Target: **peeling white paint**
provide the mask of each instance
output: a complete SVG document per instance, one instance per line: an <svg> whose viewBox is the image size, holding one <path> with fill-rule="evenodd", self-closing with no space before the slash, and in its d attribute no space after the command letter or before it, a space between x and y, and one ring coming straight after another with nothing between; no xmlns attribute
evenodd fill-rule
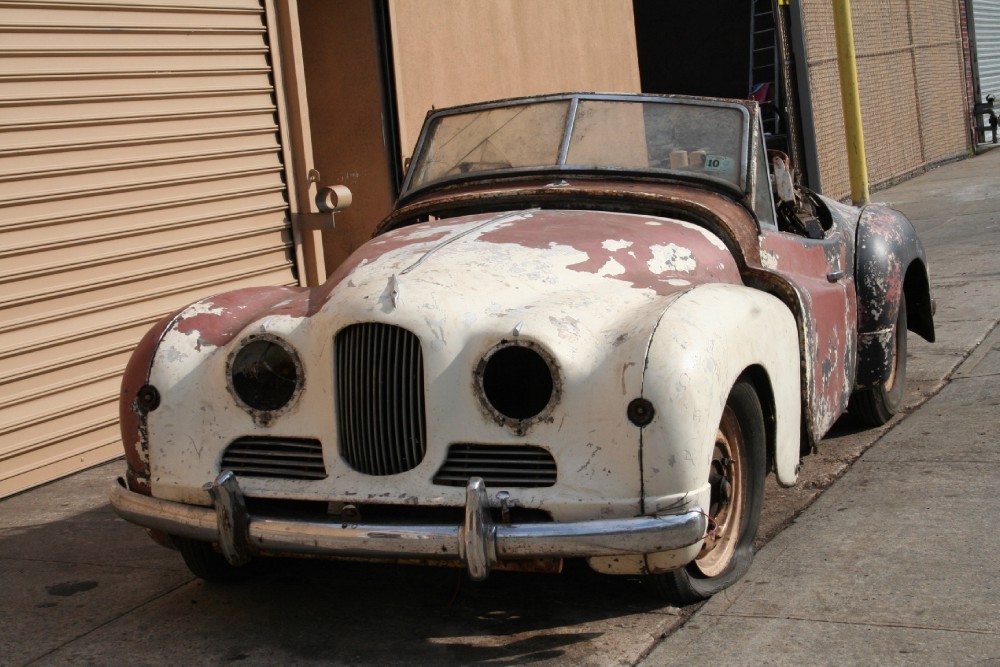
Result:
<svg viewBox="0 0 1000 667"><path fill-rule="evenodd" d="M490 226L490 229L501 229L521 220L525 220L533 218L536 210L527 210L514 214L508 214L503 216L501 220L497 220L494 224Z"/></svg>
<svg viewBox="0 0 1000 667"><path fill-rule="evenodd" d="M394 240L403 239L401 240L413 241L430 238L437 239L453 231L461 229L468 226L465 224L455 224L453 225L448 225L428 227L415 226L403 228L405 231L394 235ZM376 238L374 241L378 242L380 239Z"/></svg>
<svg viewBox="0 0 1000 667"><path fill-rule="evenodd" d="M691 282L683 279L673 278L666 281L669 285L681 287L691 285Z"/></svg>
<svg viewBox="0 0 1000 667"><path fill-rule="evenodd" d="M549 321L555 328L559 337L564 339L569 338L575 339L580 336L579 326L580 324L579 320L569 316L565 316L561 318L550 317Z"/></svg>
<svg viewBox="0 0 1000 667"><path fill-rule="evenodd" d="M609 240L602 242L602 247L606 250L613 252L631 247L634 243L624 240Z"/></svg>
<svg viewBox="0 0 1000 667"><path fill-rule="evenodd" d="M697 267L697 263L690 249L681 247L675 244L668 244L664 246L659 245L650 247L653 257L647 263L648 270L658 275L670 271L680 271L687 272L694 271Z"/></svg>
<svg viewBox="0 0 1000 667"><path fill-rule="evenodd" d="M612 276L623 275L626 271L624 266L612 258L608 260L605 264L597 273L598 276Z"/></svg>
<svg viewBox="0 0 1000 667"><path fill-rule="evenodd" d="M699 233L708 241L721 250L727 251L726 246L720 238L706 229L695 224L680 220L672 220L673 223Z"/></svg>
<svg viewBox="0 0 1000 667"><path fill-rule="evenodd" d="M214 307L214 303L209 300L205 300L200 302L193 304L184 310L179 317L181 320L190 318L194 316L202 314L217 315L223 315L224 309L220 307Z"/></svg>
<svg viewBox="0 0 1000 667"><path fill-rule="evenodd" d="M760 253L762 266L767 269L778 270L779 258L776 252L771 251L761 248Z"/></svg>

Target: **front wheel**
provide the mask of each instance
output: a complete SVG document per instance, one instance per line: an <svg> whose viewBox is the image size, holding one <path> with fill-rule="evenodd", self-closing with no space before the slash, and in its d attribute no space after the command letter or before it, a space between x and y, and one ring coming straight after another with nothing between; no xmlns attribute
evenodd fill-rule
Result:
<svg viewBox="0 0 1000 667"><path fill-rule="evenodd" d="M231 565L221 553L215 550L212 544L202 541L174 536L173 540L181 554L189 570L196 576L204 580L215 583L232 583L242 581L256 574L255 562L239 566Z"/></svg>
<svg viewBox="0 0 1000 667"><path fill-rule="evenodd" d="M907 343L907 315L905 299L901 299L894 332L894 347L892 364L887 378L876 387L857 390L851 397L848 410L857 420L868 426L880 426L888 422L902 407L905 394Z"/></svg>
<svg viewBox="0 0 1000 667"><path fill-rule="evenodd" d="M730 586L743 576L749 568L753 557L753 543L759 522L766 469L766 441L763 412L754 388L747 381L739 381L733 388L727 401L716 436L708 480L711 486L709 533L698 556L685 567L665 573L646 575L646 583L656 595L674 604L683 605L701 601Z"/></svg>

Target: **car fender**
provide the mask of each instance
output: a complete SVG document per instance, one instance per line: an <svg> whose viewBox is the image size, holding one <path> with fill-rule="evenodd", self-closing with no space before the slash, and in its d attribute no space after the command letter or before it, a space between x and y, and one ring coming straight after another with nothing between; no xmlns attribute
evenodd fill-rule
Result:
<svg viewBox="0 0 1000 667"><path fill-rule="evenodd" d="M162 318L147 331L134 350L122 376L119 403L119 424L126 460L126 478L128 489L151 496L147 413L159 403L156 394L145 393L155 351L164 334L171 326L178 313L176 312ZM144 393L144 398L140 401L140 393Z"/></svg>
<svg viewBox="0 0 1000 667"><path fill-rule="evenodd" d="M908 328L930 342L934 342L933 309L930 294L926 255L922 244L910 222L899 212L882 205L870 205L863 209L857 228L855 276L858 302L858 362L855 387L869 387L882 383L892 367L894 349L893 331L902 298L907 300Z"/></svg>
<svg viewBox="0 0 1000 667"><path fill-rule="evenodd" d="M722 412L732 387L742 375L754 380L765 414L765 425L779 483L794 485L799 464L801 415L799 341L795 317L777 297L742 285L710 284L694 288L673 302L663 315L650 342L643 379L642 395L652 406L656 416L642 429L642 471L646 514L667 511L670 507L661 507L658 499L676 498L679 491L685 490L699 494L698 502L707 508L709 465Z"/></svg>
<svg viewBox="0 0 1000 667"><path fill-rule="evenodd" d="M123 375L119 400L119 422L127 463L127 482L130 489L147 495L151 494L148 431L148 414L159 406L159 389L149 383L154 364L163 341L172 333L196 338L192 348L202 351L223 345L234 338L250 323L271 312L302 313L305 289L267 287L236 290L204 299L159 320L143 337L130 358Z"/></svg>

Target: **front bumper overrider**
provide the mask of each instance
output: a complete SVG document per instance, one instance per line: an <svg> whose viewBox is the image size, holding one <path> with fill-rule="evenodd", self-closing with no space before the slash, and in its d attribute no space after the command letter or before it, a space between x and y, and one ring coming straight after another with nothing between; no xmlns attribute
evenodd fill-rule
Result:
<svg viewBox="0 0 1000 667"><path fill-rule="evenodd" d="M491 518L489 497L483 479L473 476L467 485L464 525L431 524L415 525L344 523L339 518L328 522L250 515L235 474L226 470L208 487L215 507L194 506L155 498L128 490L122 478L112 488L109 501L116 512L127 521L171 535L220 544L221 553L234 565L245 563L258 553L282 553L329 557L398 558L462 561L473 581L487 578L494 563L516 559L620 556L668 551L690 546L704 538L709 518L699 507L680 514L571 522L517 524L495 523Z"/></svg>

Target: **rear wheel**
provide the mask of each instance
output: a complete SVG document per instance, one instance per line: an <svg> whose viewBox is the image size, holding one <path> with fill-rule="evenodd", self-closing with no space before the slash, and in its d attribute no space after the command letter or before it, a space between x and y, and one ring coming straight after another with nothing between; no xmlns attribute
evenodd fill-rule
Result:
<svg viewBox="0 0 1000 667"><path fill-rule="evenodd" d="M907 342L907 316L905 300L901 300L894 333L894 347L892 364L888 377L877 387L856 390L851 398L848 410L861 423L871 426L879 426L888 422L902 407L905 394Z"/></svg>
<svg viewBox="0 0 1000 667"><path fill-rule="evenodd" d="M753 556L753 543L759 522L766 465L765 457L766 443L763 414L756 392L748 382L740 381L734 387L727 401L717 433L709 474L711 488L709 532L701 551L694 561L682 568L665 573L646 575L646 582L655 594L675 604L682 605L704 600L734 583L749 569Z"/></svg>
<svg viewBox="0 0 1000 667"><path fill-rule="evenodd" d="M230 583L242 581L252 576L256 571L253 561L247 565L237 566L231 565L220 552L216 551L212 544L207 542L174 536L173 540L181 554L189 570L196 576L209 582L224 583Z"/></svg>

